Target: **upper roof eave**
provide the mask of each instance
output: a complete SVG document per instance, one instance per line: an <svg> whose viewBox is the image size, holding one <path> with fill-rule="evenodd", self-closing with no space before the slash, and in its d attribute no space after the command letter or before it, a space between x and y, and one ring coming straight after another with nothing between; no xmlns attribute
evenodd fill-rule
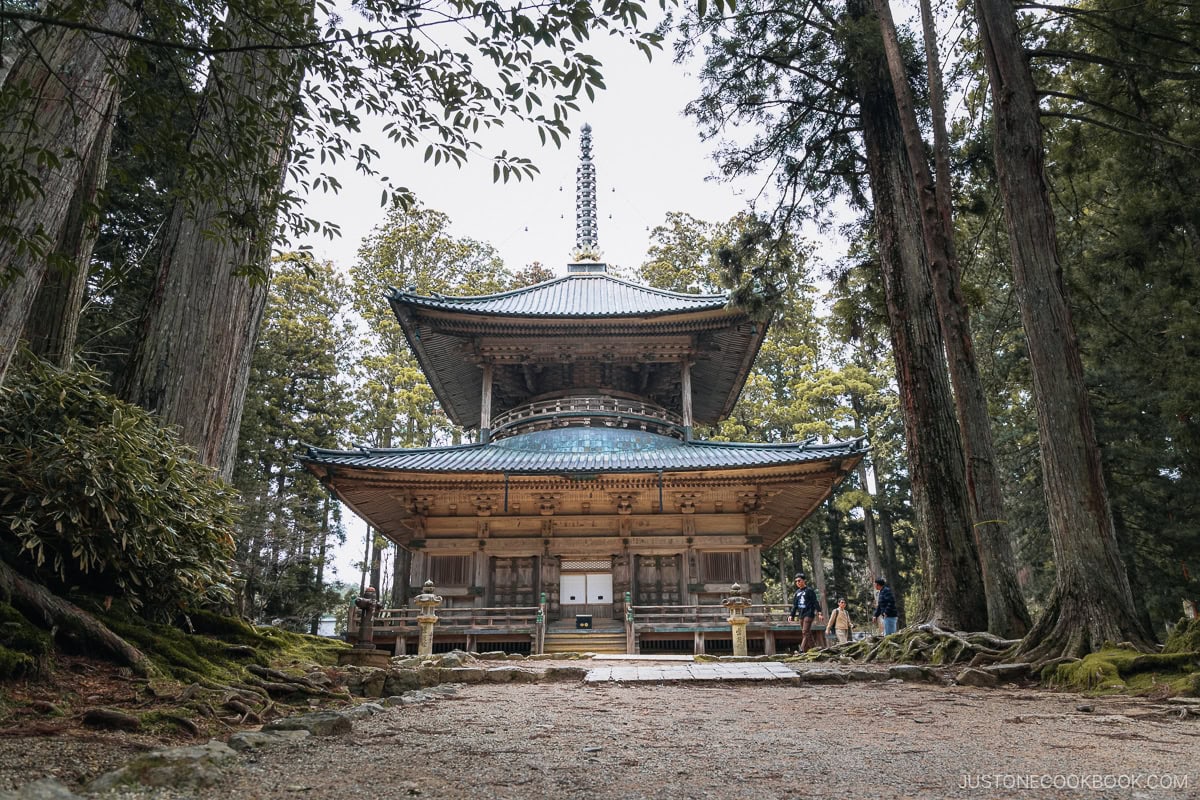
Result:
<svg viewBox="0 0 1200 800"><path fill-rule="evenodd" d="M391 288L387 296L392 305L500 318L603 319L618 318L643 318L649 316L667 316L725 309L729 303L729 294L695 295L643 286L603 273L576 273L551 279L534 285L492 294L475 296L421 295L416 292Z"/></svg>

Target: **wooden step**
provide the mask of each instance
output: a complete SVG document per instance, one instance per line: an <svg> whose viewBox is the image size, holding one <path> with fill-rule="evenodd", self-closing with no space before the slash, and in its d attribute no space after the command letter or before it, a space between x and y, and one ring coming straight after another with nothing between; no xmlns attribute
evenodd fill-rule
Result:
<svg viewBox="0 0 1200 800"><path fill-rule="evenodd" d="M607 653L626 653L626 641L624 633L594 632L549 633L545 635L543 651L547 653L582 652Z"/></svg>

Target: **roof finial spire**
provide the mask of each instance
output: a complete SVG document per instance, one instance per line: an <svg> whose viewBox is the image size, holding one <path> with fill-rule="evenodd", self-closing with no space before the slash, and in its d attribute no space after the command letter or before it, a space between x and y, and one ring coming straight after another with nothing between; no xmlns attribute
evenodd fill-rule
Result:
<svg viewBox="0 0 1200 800"><path fill-rule="evenodd" d="M601 258L598 242L598 222L595 166L592 160L591 145L591 125L586 123L581 127L580 146L580 160L577 170L577 181L576 222L577 226L576 247L573 257L576 262L599 262Z"/></svg>

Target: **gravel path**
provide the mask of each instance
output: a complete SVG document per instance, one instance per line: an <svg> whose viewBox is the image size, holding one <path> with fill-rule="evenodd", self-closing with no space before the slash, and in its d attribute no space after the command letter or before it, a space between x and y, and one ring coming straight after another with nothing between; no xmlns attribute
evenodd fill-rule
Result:
<svg viewBox="0 0 1200 800"><path fill-rule="evenodd" d="M115 795L122 798L259 800L521 798L612 800L631 798L728 798L732 800L779 798L1200 798L1200 720L1169 714L1165 706L1130 698L1090 699L1038 690L949 688L894 682L835 686L749 685L584 685L576 683L466 686L454 698L411 707L395 707L356 724L352 737L313 738L239 756L219 785L202 791L144 790ZM0 758L7 762L9 742L0 742Z"/></svg>

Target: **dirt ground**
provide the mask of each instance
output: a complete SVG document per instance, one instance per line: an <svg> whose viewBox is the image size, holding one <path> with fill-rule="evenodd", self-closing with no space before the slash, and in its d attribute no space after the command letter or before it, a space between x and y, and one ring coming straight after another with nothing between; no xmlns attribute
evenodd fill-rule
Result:
<svg viewBox="0 0 1200 800"><path fill-rule="evenodd" d="M324 799L585 798L589 800L636 798L1004 798L1200 798L1200 718L1179 716L1178 709L1136 698L1095 699L1038 690L931 686L894 682L827 686L689 684L673 685L633 684L589 686L577 683L463 686L456 697L422 705L393 708L356 724L352 737L316 738L238 756L220 785L200 791L143 789L115 795L121 798L264 800ZM64 781L77 780L113 757L112 740L100 757L87 755L100 745L60 736L0 738L0 789L55 772Z"/></svg>

